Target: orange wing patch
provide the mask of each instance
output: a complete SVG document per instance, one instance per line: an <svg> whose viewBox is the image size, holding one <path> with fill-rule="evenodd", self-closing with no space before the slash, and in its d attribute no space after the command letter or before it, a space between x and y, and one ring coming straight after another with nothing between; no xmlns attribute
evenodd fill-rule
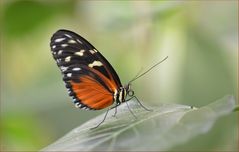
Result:
<svg viewBox="0 0 239 152"><path fill-rule="evenodd" d="M102 109L109 106L113 104L113 95L98 82L92 78L88 76L82 76L80 79L81 82L80 83L76 83L72 81L70 82L72 86L72 90L76 93L77 98L81 100L81 102L91 108L98 110Z"/></svg>

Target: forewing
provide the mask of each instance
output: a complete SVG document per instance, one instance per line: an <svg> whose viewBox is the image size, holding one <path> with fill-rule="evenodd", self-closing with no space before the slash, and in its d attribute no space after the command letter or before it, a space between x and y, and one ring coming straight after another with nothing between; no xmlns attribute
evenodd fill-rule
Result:
<svg viewBox="0 0 239 152"><path fill-rule="evenodd" d="M65 69L65 67L75 64L81 64L86 65L92 68L93 68L103 74L107 77L112 81L114 81L118 88L122 86L119 78L117 74L111 65L97 49L85 39L79 35L71 31L65 30L58 30L53 36L51 40L51 48L53 52L53 55L56 60L58 59L58 66L61 68ZM67 62L60 62L61 60L65 60ZM70 60L71 62L68 61Z"/></svg>

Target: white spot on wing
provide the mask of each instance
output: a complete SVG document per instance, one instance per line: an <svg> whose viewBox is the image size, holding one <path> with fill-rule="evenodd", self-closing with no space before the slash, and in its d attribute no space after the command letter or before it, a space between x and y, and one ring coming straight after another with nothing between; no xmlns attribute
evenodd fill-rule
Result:
<svg viewBox="0 0 239 152"><path fill-rule="evenodd" d="M67 67L62 66L60 67L63 72L67 70Z"/></svg>
<svg viewBox="0 0 239 152"><path fill-rule="evenodd" d="M72 39L71 39L67 42L71 44L77 43L76 42L76 41Z"/></svg>
<svg viewBox="0 0 239 152"><path fill-rule="evenodd" d="M72 36L68 34L65 34L66 37L71 38L72 38Z"/></svg>
<svg viewBox="0 0 239 152"><path fill-rule="evenodd" d="M77 103L77 98L76 100L74 96L73 99L73 103L74 101L77 105L76 101Z"/></svg>
<svg viewBox="0 0 239 152"><path fill-rule="evenodd" d="M60 42L66 39L64 38L59 38L54 40L56 41L54 42Z"/></svg>
<svg viewBox="0 0 239 152"><path fill-rule="evenodd" d="M82 104L81 105L78 101L76 104L75 102L75 107L78 108L79 108L83 105Z"/></svg>
<svg viewBox="0 0 239 152"><path fill-rule="evenodd" d="M56 48L56 45L53 45L52 47L53 49Z"/></svg>
<svg viewBox="0 0 239 152"><path fill-rule="evenodd" d="M67 77L71 77L72 75L72 73L67 73Z"/></svg>
<svg viewBox="0 0 239 152"><path fill-rule="evenodd" d="M80 68L74 68L71 70L76 71L78 71L82 69Z"/></svg>
<svg viewBox="0 0 239 152"><path fill-rule="evenodd" d="M67 44L61 44L61 47L65 47L69 45Z"/></svg>
<svg viewBox="0 0 239 152"><path fill-rule="evenodd" d="M89 67L93 68L95 66L102 66L103 64L99 61L95 61L87 66L89 66Z"/></svg>
<svg viewBox="0 0 239 152"><path fill-rule="evenodd" d="M64 50L59 50L58 53L58 55L61 55L63 51Z"/></svg>
<svg viewBox="0 0 239 152"><path fill-rule="evenodd" d="M78 38L77 41L78 42L81 44L83 44Z"/></svg>
<svg viewBox="0 0 239 152"><path fill-rule="evenodd" d="M83 53L86 51L84 50L80 50L79 52L75 52L75 55L81 56L85 55Z"/></svg>
<svg viewBox="0 0 239 152"><path fill-rule="evenodd" d="M65 62L69 62L71 60L71 56L69 56L65 58Z"/></svg>
<svg viewBox="0 0 239 152"><path fill-rule="evenodd" d="M82 109L86 110L90 109L87 107L82 107Z"/></svg>
<svg viewBox="0 0 239 152"><path fill-rule="evenodd" d="M94 50L95 52L99 52L95 49Z"/></svg>
<svg viewBox="0 0 239 152"><path fill-rule="evenodd" d="M97 53L93 50L89 50L91 54Z"/></svg>
<svg viewBox="0 0 239 152"><path fill-rule="evenodd" d="M56 59L57 64L58 63L61 62L61 59Z"/></svg>

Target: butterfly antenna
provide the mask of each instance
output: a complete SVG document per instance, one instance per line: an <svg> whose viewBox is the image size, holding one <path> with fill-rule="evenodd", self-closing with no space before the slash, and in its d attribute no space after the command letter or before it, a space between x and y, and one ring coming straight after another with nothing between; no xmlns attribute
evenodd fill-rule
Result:
<svg viewBox="0 0 239 152"><path fill-rule="evenodd" d="M134 79L139 76L143 69L142 66L141 68L134 77L131 81L128 82L130 82Z"/></svg>
<svg viewBox="0 0 239 152"><path fill-rule="evenodd" d="M167 55L165 58L154 65L147 70L141 74L139 75L138 73L135 78L134 78L130 81L128 82L130 83L141 77L150 71L155 67L164 61L169 57Z"/></svg>

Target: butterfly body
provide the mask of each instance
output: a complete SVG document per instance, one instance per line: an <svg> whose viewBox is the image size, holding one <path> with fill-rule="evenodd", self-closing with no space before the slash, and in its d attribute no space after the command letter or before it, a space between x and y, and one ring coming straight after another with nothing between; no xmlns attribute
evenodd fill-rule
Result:
<svg viewBox="0 0 239 152"><path fill-rule="evenodd" d="M63 74L63 80L68 91L68 94L72 97L74 105L78 108L89 110L98 110L103 109L110 106L114 103L116 103L115 107L126 101L127 96L133 96L133 91L131 90L130 83L123 87L117 74L111 65L97 49L85 39L79 35L71 31L65 30L59 30L52 36L50 45L53 56L56 61L58 66Z"/></svg>

